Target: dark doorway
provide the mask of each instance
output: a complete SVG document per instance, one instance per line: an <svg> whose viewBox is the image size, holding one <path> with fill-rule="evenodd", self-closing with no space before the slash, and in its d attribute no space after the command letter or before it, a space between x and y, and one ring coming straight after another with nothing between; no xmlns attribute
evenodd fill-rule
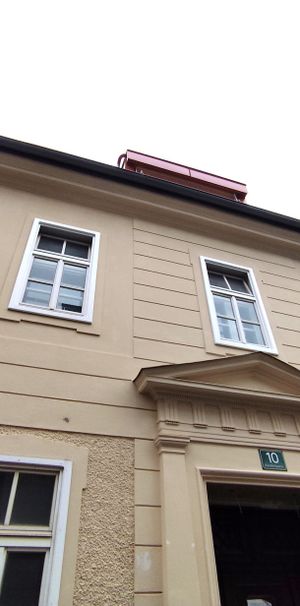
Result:
<svg viewBox="0 0 300 606"><path fill-rule="evenodd" d="M300 490L262 486L215 484L208 484L208 494L219 585L222 606L300 606Z"/></svg>

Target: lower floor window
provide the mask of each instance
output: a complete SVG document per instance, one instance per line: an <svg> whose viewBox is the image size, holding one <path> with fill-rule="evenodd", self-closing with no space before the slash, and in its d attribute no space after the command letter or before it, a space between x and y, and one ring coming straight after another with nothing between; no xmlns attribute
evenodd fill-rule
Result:
<svg viewBox="0 0 300 606"><path fill-rule="evenodd" d="M16 466L11 456L9 460L0 462L0 606L53 606L58 603L60 577L61 573L64 536L66 527L66 500L69 496L71 464L67 462L36 460L19 460Z"/></svg>

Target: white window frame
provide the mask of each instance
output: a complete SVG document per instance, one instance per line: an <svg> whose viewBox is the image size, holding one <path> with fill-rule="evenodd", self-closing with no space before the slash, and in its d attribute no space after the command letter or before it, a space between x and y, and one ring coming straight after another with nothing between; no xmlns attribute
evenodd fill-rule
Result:
<svg viewBox="0 0 300 606"><path fill-rule="evenodd" d="M100 233L93 231L82 229L72 226L36 218L33 223L30 235L27 242L23 257L8 307L9 309L66 319L89 323L92 322L98 258L100 241ZM70 234L70 239L73 240L83 235L91 240L90 255L88 261L73 257L69 257L71 263L79 265L85 265L87 269L86 284L85 282L83 305L81 313L51 308L51 300L48 308L37 305L24 303L23 299L29 276L31 269L33 258L39 256L47 259L56 258L59 256L48 252L44 252L36 249L36 245L39 234L44 227L53 229L53 232L61 230Z"/></svg>
<svg viewBox="0 0 300 606"><path fill-rule="evenodd" d="M34 458L0 455L0 470L20 471L25 470L33 472L47 471L54 472L57 477L53 498L55 502L51 516L51 520L48 533L44 528L40 530L33 527L0 526L0 583L4 572L5 548L32 551L38 549L46 551L39 602L39 606L58 606L62 570L64 546L65 540L72 473L72 461Z"/></svg>
<svg viewBox="0 0 300 606"><path fill-rule="evenodd" d="M207 257L200 256L200 260L208 305L210 318L213 330L214 340L217 345L222 345L254 351L263 351L274 354L278 354L275 342L265 309L257 284L253 270L251 268L233 264ZM253 295L239 297L254 302L257 315L265 343L265 345L255 344L240 340L233 340L221 338L213 297L212 288L209 280L208 271L208 266L221 273L227 273L231 271L244 275L247 282L250 286ZM234 316L236 321L240 322L238 310L234 309ZM224 294L228 294L231 292L226 293L224 289Z"/></svg>

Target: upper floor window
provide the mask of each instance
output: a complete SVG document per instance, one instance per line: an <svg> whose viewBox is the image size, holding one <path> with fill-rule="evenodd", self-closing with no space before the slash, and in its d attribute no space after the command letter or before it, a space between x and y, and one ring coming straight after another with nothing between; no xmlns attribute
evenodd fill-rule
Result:
<svg viewBox="0 0 300 606"><path fill-rule="evenodd" d="M231 264L225 264L219 261L202 257L201 260L210 314L216 343L256 350L266 350L272 353L277 353L276 347L266 313L258 290L253 271L249 268L235 266Z"/></svg>
<svg viewBox="0 0 300 606"><path fill-rule="evenodd" d="M26 248L9 306L10 309L14 309L82 321L91 322L96 278L96 269L100 236L97 232L93 232L51 222L35 219L33 226Z"/></svg>
<svg viewBox="0 0 300 606"><path fill-rule="evenodd" d="M71 462L49 461L38 459L22 459L15 457L1 457L0 468L0 606L34 606L58 604L60 582L71 478Z"/></svg>

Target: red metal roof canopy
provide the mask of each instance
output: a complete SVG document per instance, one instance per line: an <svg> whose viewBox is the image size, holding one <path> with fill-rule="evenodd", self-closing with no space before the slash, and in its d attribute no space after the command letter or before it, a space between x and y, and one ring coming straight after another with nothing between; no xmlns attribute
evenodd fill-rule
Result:
<svg viewBox="0 0 300 606"><path fill-rule="evenodd" d="M245 184L215 175L162 159L144 154L131 150L127 150L126 153L121 155L117 164L126 170L140 173L157 178L162 179L182 185L224 197L236 201L243 202L247 194L247 189Z"/></svg>

